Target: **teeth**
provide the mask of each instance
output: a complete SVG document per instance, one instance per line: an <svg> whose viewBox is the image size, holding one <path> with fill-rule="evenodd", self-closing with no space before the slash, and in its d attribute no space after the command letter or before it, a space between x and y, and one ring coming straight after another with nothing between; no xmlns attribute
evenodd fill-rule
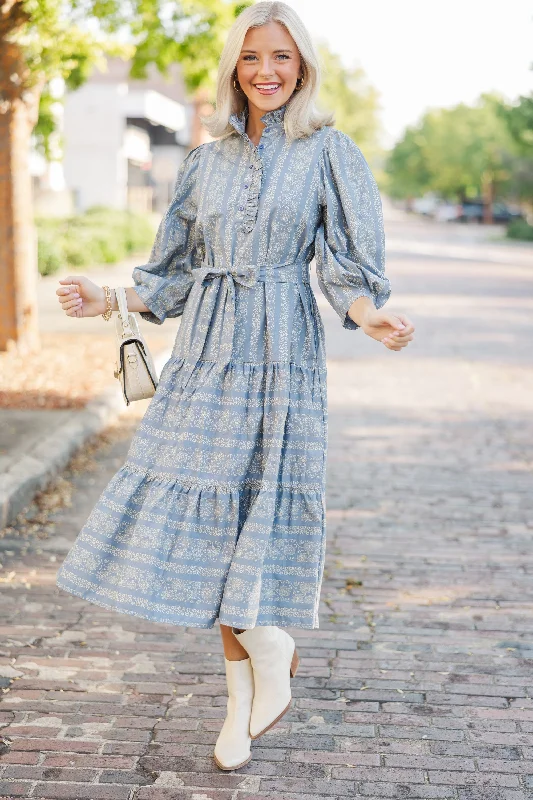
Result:
<svg viewBox="0 0 533 800"><path fill-rule="evenodd" d="M278 88L279 84L256 84L256 87L268 90Z"/></svg>

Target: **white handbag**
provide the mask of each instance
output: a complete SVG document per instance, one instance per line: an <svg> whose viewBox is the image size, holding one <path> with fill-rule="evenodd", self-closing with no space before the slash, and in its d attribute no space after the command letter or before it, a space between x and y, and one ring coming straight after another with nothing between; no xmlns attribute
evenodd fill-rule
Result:
<svg viewBox="0 0 533 800"><path fill-rule="evenodd" d="M150 398L154 395L158 382L155 366L147 345L140 331L135 313L128 311L126 293L124 288L115 288L118 307L118 313L116 321L117 356L114 375L120 381L125 401L128 406L132 401Z"/></svg>

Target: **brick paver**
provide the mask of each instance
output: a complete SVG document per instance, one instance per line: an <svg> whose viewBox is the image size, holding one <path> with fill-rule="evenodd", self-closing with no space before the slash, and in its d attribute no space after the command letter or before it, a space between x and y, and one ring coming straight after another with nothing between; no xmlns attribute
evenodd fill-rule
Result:
<svg viewBox="0 0 533 800"><path fill-rule="evenodd" d="M74 505L55 514L56 531L3 539L0 680L4 690L0 707L0 797L113 800L285 800L408 798L458 800L523 800L533 797L533 560L531 552L533 496L531 491L533 370L531 357L533 269L527 267L523 249L470 243L467 230L415 224L401 219L389 222L389 266L395 289L393 307L405 309L417 322L418 343L401 354L391 353L358 335L341 331L332 311L322 308L328 336L330 431L328 487L328 557L323 588L320 630L293 630L303 661L293 685L294 707L281 723L253 745L253 762L236 773L221 773L212 762L212 749L225 712L223 661L217 632L178 628L108 612L55 589L57 566L103 486L124 456L133 422L123 422L113 442L97 452L94 470L74 475Z"/></svg>

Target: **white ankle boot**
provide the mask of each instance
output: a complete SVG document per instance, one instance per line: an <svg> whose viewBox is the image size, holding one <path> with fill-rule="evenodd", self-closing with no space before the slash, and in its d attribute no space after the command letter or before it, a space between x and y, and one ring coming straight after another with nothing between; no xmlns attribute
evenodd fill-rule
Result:
<svg viewBox="0 0 533 800"><path fill-rule="evenodd" d="M240 633L233 633L250 656L255 688L250 721L250 737L256 739L272 727L289 709L291 702L290 677L296 674L299 661L294 640L289 634L276 626L258 626Z"/></svg>
<svg viewBox="0 0 533 800"><path fill-rule="evenodd" d="M215 746L214 757L217 766L224 770L232 770L243 766L251 760L250 720L254 690L253 675L250 658L238 661L229 661L225 659L226 676L228 692L227 715Z"/></svg>

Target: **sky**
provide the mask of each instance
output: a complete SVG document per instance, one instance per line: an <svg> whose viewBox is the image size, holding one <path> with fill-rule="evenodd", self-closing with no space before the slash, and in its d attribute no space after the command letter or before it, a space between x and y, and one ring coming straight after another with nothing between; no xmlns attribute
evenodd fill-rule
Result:
<svg viewBox="0 0 533 800"><path fill-rule="evenodd" d="M438 2L427 0L286 0L299 14L315 40L325 39L331 49L339 54L346 66L361 66L380 95L383 146L389 147L400 138L406 125L415 123L429 107L451 107L460 102L473 103L482 92L498 91L511 100L533 89L533 2L529 0L449 0Z"/></svg>

